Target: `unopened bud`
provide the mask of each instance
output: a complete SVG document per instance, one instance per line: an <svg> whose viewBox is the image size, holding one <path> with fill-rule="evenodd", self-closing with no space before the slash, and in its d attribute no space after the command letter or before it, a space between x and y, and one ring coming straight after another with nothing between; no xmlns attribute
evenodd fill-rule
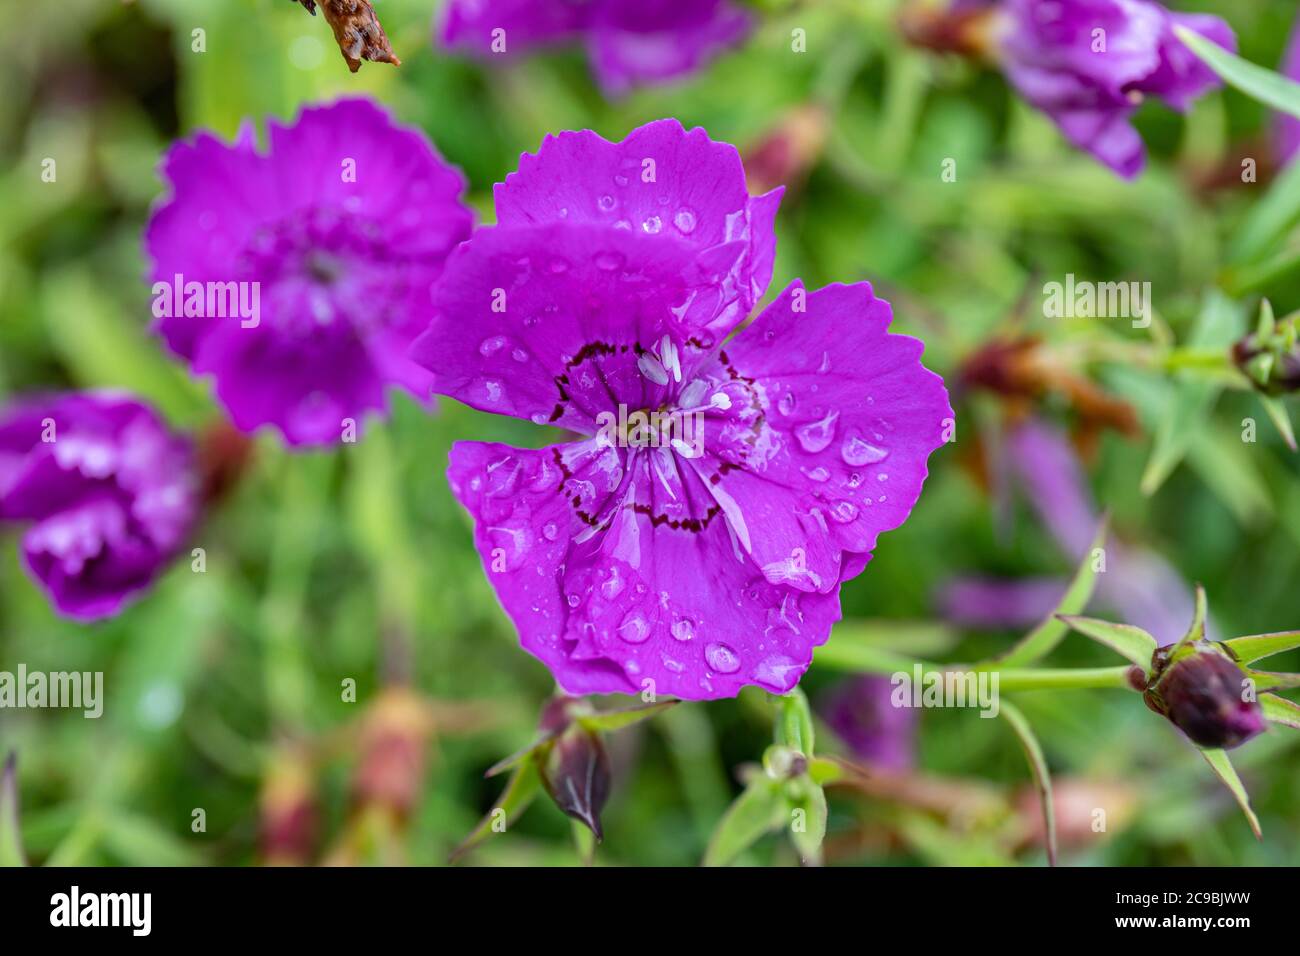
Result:
<svg viewBox="0 0 1300 956"><path fill-rule="evenodd" d="M1165 715L1197 745L1208 749L1233 749L1265 730L1265 719L1259 704L1247 691L1250 685L1246 675L1235 661L1217 645L1199 641L1176 654L1145 693L1145 700L1152 709Z"/></svg>
<svg viewBox="0 0 1300 956"><path fill-rule="evenodd" d="M610 761L599 734L575 722L560 734L550 746L541 767L542 781L549 795L562 812L586 825L599 840L603 839L600 815L609 796L611 787Z"/></svg>

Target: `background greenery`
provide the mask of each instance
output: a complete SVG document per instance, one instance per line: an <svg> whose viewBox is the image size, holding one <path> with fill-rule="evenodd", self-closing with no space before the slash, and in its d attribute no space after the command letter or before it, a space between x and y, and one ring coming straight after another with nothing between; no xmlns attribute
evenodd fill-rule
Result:
<svg viewBox="0 0 1300 956"><path fill-rule="evenodd" d="M1231 261L1228 247L1269 187L1236 181L1238 155L1265 155L1270 115L1233 90L1206 96L1186 118L1148 105L1137 120L1153 155L1148 173L1130 185L1065 145L1051 124L1016 100L997 73L902 44L890 0L773 4L756 36L703 74L609 104L596 92L579 51L546 54L497 72L433 51L430 0L381 0L378 13L404 65L347 71L322 20L283 0L64 0L23 5L20 27L0 32L0 398L34 389L122 386L154 401L177 427L207 431L221 420L206 383L191 381L151 336L140 230L161 187L154 166L172 139L203 127L231 136L243 118L291 117L300 104L365 91L426 132L470 180L470 202L491 222L490 189L548 132L588 126L610 138L665 115L749 150L812 102L830 116L824 148L781 207L775 290L797 275L811 285L869 278L895 305L897 328L925 338L928 364L948 377L1032 298L1021 320L1063 358L1137 407L1143 436L1104 435L1089 460L1090 482L1121 536L1164 554L1189 581L1204 581L1222 634L1280 630L1300 625L1300 471L1249 393L1228 393L1195 429L1195 449L1153 497L1138 490L1159 421L1179 399L1176 383L1158 369L1094 357L1143 336L1119 323L1045 321L1034 313L1044 276L1152 281L1161 329L1183 342L1209 287L1231 294L1240 331L1261 292L1284 314L1300 307L1289 232L1279 229L1265 252L1284 264L1252 277ZM0 751L18 751L23 841L33 862L108 864L248 864L264 860L278 833L299 860L442 863L500 793L483 771L528 742L554 682L517 641L493 597L442 475L450 443L468 437L534 446L552 439L540 429L443 403L434 417L399 396L390 423L370 426L362 443L325 454L288 454L264 434L194 540L208 552L204 575L179 562L153 592L115 620L87 628L60 621L20 570L13 529L0 535L0 669L105 671L107 705L101 721L57 711L0 713ZM1112 808L1108 834L1087 836L1065 859L1086 864L1287 864L1300 860L1300 738L1274 731L1234 754L1266 834L1257 843L1229 797L1178 733L1129 694L1083 691L1022 697L1061 788ZM831 791L830 861L884 864L1042 862L1027 833L1037 812L1024 804L1027 773L1017 742L1001 722L936 711L922 715L919 764L940 800ZM924 495L907 526L884 537L868 572L843 588L847 615L885 623L883 634L947 643L956 660L994 652L1017 635L906 631L900 623L933 620L935 588L955 574L1067 574L1072 564L1025 510L1003 537L971 464L980 425L1001 415L992 398L960 394L958 443L937 453ZM734 701L684 705L611 737L616 777L599 864L695 864L738 786L735 768L758 759L772 735L769 698L757 692ZM578 863L568 821L544 800L467 859L496 864ZM1288 0L1195 3L1230 20L1248 60L1276 65L1296 6ZM386 728L426 761L398 762L416 784L409 815L373 812L376 728ZM1078 664L1115 662L1074 635L1055 659ZM788 843L769 837L749 853L749 862L794 863ZM813 667L802 684L813 699L841 675ZM1242 444L1239 422L1258 417L1260 442ZM40 182L42 158L58 158L58 183ZM958 157L958 182L939 181L943 158ZM807 29L808 53L790 52L792 27ZM291 824L275 824L283 808L310 807ZM357 680L357 702L340 699L343 679ZM191 832L193 809L206 810L207 832ZM193 28L206 30L206 53L191 51ZM1067 410L1048 401L1042 413L1068 422Z"/></svg>

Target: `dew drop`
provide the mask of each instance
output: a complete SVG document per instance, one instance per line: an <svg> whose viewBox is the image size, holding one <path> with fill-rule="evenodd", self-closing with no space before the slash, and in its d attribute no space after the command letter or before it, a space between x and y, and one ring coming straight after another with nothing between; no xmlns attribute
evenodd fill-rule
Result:
<svg viewBox="0 0 1300 956"><path fill-rule="evenodd" d="M812 469L801 469L804 475L814 482L824 482L828 480L830 476L829 471L823 467L819 466Z"/></svg>
<svg viewBox="0 0 1300 956"><path fill-rule="evenodd" d="M788 657L781 655L771 655L763 660L756 668L753 675L754 680L764 686L782 693L788 690L793 683L791 676L799 671L800 666Z"/></svg>
<svg viewBox="0 0 1300 956"><path fill-rule="evenodd" d="M616 204L613 196L609 195L604 195L598 198L598 207L601 211L608 212L613 210Z"/></svg>
<svg viewBox="0 0 1300 956"><path fill-rule="evenodd" d="M556 524L552 523L547 523L543 529L543 534L546 539L550 541L555 541L558 536L558 529Z"/></svg>
<svg viewBox="0 0 1300 956"><path fill-rule="evenodd" d="M494 354L507 344L505 336L494 336L483 340L479 348L480 354L487 358Z"/></svg>
<svg viewBox="0 0 1300 956"><path fill-rule="evenodd" d="M794 412L796 405L796 398L793 392L787 392L781 396L778 402L778 409L784 415L789 416Z"/></svg>
<svg viewBox="0 0 1300 956"><path fill-rule="evenodd" d="M671 633L674 638L683 642L690 641L695 635L695 628L693 623L690 619L683 618L673 623L671 629Z"/></svg>
<svg viewBox="0 0 1300 956"><path fill-rule="evenodd" d="M642 227L643 231L649 234L656 234L660 232L662 227L662 223L660 217L656 216L648 216L642 223Z"/></svg>
<svg viewBox="0 0 1300 956"><path fill-rule="evenodd" d="M684 207L675 212L673 222L676 228L684 234L690 234L696 229L696 217L694 211L688 208Z"/></svg>
<svg viewBox="0 0 1300 956"><path fill-rule="evenodd" d="M624 618L618 629L619 636L628 643L639 644L644 642L650 637L650 628L643 613L638 609L633 609Z"/></svg>
<svg viewBox="0 0 1300 956"><path fill-rule="evenodd" d="M858 507L848 500L836 502L830 509L831 518L838 523L845 524L849 523L856 519L859 513Z"/></svg>
<svg viewBox="0 0 1300 956"><path fill-rule="evenodd" d="M528 361L528 354L523 348L515 348L512 352L512 358L517 362L522 363Z"/></svg>
<svg viewBox="0 0 1300 956"><path fill-rule="evenodd" d="M804 451L813 454L823 451L830 443L833 438L838 411L831 411L818 421L799 426L795 431L796 436Z"/></svg>
<svg viewBox="0 0 1300 956"><path fill-rule="evenodd" d="M596 254L594 261L597 267L605 271L614 271L620 268L625 261L624 256L620 253L612 251L604 251Z"/></svg>
<svg viewBox="0 0 1300 956"><path fill-rule="evenodd" d="M726 644L720 643L711 643L705 647L706 662L710 668L719 673L728 674L736 672L740 667L740 659L734 650Z"/></svg>
<svg viewBox="0 0 1300 956"><path fill-rule="evenodd" d="M849 436L844 442L841 448L841 455L845 463L854 466L861 466L876 463L884 460L889 455L888 451L869 443L857 436Z"/></svg>

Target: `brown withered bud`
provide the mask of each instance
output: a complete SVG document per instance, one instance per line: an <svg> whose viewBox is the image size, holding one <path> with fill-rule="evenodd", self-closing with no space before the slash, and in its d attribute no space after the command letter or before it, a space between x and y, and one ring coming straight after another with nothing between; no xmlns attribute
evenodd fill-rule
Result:
<svg viewBox="0 0 1300 956"><path fill-rule="evenodd" d="M352 72L357 72L363 60L400 65L400 60L394 53L369 0L291 0L300 4L314 17L318 1L325 18L331 27L340 50Z"/></svg>
<svg viewBox="0 0 1300 956"><path fill-rule="evenodd" d="M756 145L746 152L744 166L751 193L762 194L781 185L794 190L801 186L821 156L830 127L830 116L825 106L810 103L801 105L788 112Z"/></svg>
<svg viewBox="0 0 1300 956"><path fill-rule="evenodd" d="M287 747L275 753L267 767L261 790L259 817L261 859L267 866L304 866L310 863L316 838L318 819L314 775L307 756L297 748Z"/></svg>
<svg viewBox="0 0 1300 956"><path fill-rule="evenodd" d="M428 705L412 691L394 687L384 691L364 719L360 739L360 763L353 781L353 799L359 805L385 808L404 819L416 805L424 782L427 749L434 729Z"/></svg>
<svg viewBox="0 0 1300 956"><path fill-rule="evenodd" d="M994 7L993 3L979 3L972 0L951 0L946 6L928 2L913 1L904 6L898 16L898 28L905 41L914 47L980 59L992 56Z"/></svg>
<svg viewBox="0 0 1300 956"><path fill-rule="evenodd" d="M1022 335L1012 338L1001 338L990 341L964 360L959 373L959 382L966 387L982 388L1009 400L1037 400L1050 393L1063 396L1078 416L1085 433L1108 428L1130 437L1140 435L1140 427L1135 410L1130 404L1109 394L1060 359L1036 336Z"/></svg>
<svg viewBox="0 0 1300 956"><path fill-rule="evenodd" d="M252 459L254 445L250 439L227 422L222 421L207 428L198 436L197 447L203 501L210 505L221 501L237 484Z"/></svg>

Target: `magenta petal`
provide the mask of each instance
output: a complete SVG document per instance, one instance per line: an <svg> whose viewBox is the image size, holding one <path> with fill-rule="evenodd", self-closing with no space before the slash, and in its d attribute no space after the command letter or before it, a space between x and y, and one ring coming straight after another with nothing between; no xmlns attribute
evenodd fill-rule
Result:
<svg viewBox="0 0 1300 956"><path fill-rule="evenodd" d="M743 291L742 314L763 296L770 281L775 244L774 219L781 192L750 198L740 157L734 146L712 141L702 128L686 131L676 119L662 119L633 130L621 143L611 143L591 131L567 132L545 138L537 153L521 155L518 171L511 174L494 190L498 220L501 225L563 221L605 223L641 233L671 237L701 249L739 242L746 248L735 269L737 286Z"/></svg>
<svg viewBox="0 0 1300 956"><path fill-rule="evenodd" d="M707 447L721 449L722 459L741 466L724 474L719 485L741 504L752 558L772 582L784 581L802 590L833 590L841 578L841 552L870 552L879 533L901 526L918 499L931 452L943 444L953 416L942 380L919 363L923 344L914 338L886 333L891 317L889 304L874 297L869 284L833 285L811 293L795 282L725 348L720 358L728 379L751 383L743 390L762 411L736 422L752 434L752 452L738 459L724 436ZM730 392L732 410L746 406L737 393Z"/></svg>
<svg viewBox="0 0 1300 956"><path fill-rule="evenodd" d="M454 493L475 519L475 539L494 590L518 629L523 647L543 661L568 693L652 692L689 699L728 698L750 683L781 693L793 686L809 664L813 647L825 641L839 613L838 594L807 594L768 583L751 564L737 559L722 520L695 532L659 523L636 506L644 503L622 463L623 452L593 442L528 451L476 443L460 443L453 447L449 477Z"/></svg>
<svg viewBox="0 0 1300 956"><path fill-rule="evenodd" d="M640 371L641 355L658 349L665 335L677 343L683 368L707 355L739 312L734 291L730 300L718 273L727 273L729 262L718 254L729 251L733 261L742 252L737 243L701 251L679 238L640 234L592 222L557 222L545 225L485 227L452 255L435 297L436 316L431 326L412 346L411 357L435 374L435 390L479 409L595 433L599 414L622 403L633 409L655 407L667 391Z"/></svg>

